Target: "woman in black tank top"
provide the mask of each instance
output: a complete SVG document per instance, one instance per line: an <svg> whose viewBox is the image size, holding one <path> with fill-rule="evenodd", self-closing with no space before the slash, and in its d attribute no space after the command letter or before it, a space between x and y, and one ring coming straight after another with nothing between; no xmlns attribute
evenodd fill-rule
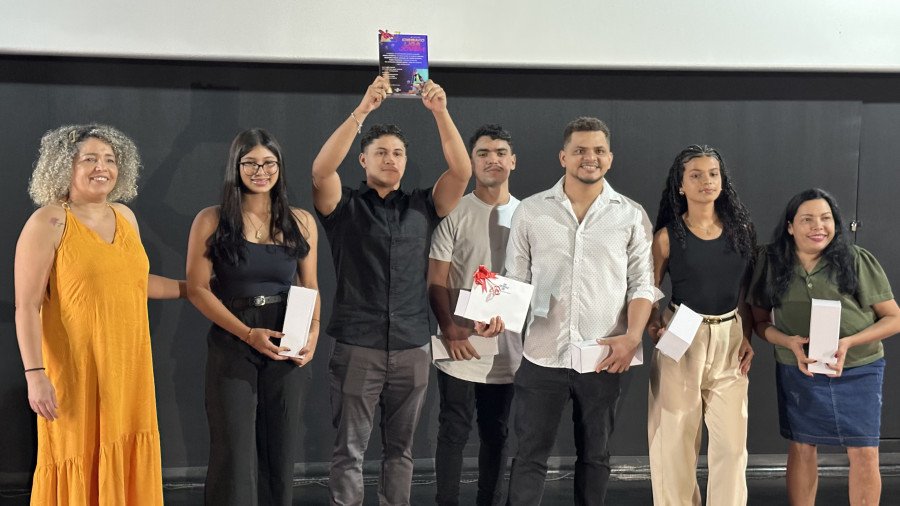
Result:
<svg viewBox="0 0 900 506"><path fill-rule="evenodd" d="M288 290L294 283L317 290L317 228L310 212L288 206L284 162L278 142L264 130L254 129L241 132L232 143L225 172L221 205L204 209L197 215L191 228L187 259L188 296L193 304L213 323L207 339L206 404L210 435L210 453L205 495L206 504L225 505L268 504L292 504L294 453L297 449L304 373L301 369L312 359L318 338L320 305L317 299L308 343L296 359L280 356L280 341Z"/></svg>
<svg viewBox="0 0 900 506"><path fill-rule="evenodd" d="M675 308L682 304L705 317L683 357L676 361L656 350L651 367L648 419L648 434L654 504L700 504L700 492L696 477L696 467L704 420L709 432L707 505L742 505L747 503L746 481L747 375L753 355L749 339L752 328L749 309L742 299L755 246L755 232L746 209L727 176L725 164L717 151L707 146L693 145L679 153L669 170L656 221L653 248L655 282L659 287L668 272L672 286L671 306L665 313L654 308L647 331L656 342L662 336Z"/></svg>

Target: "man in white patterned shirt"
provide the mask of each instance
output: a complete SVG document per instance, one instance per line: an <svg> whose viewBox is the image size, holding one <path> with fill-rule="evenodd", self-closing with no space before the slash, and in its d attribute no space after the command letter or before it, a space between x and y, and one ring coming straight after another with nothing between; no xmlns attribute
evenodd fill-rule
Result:
<svg viewBox="0 0 900 506"><path fill-rule="evenodd" d="M554 187L522 201L513 218L505 266L505 275L535 285L531 318L524 336L524 357L514 380L515 430L519 446L512 465L509 489L509 505L540 504L548 460L565 405L572 399L577 460L575 466L575 500L578 505L604 504L610 470L608 445L620 392L621 373L626 372L639 345L657 292L653 283L651 252L651 224L642 206L616 192L604 178L612 163L608 127L596 118L580 117L567 125L559 160L566 173ZM569 343L600 339L610 346L610 354L596 365L596 372L581 374L570 368Z"/></svg>

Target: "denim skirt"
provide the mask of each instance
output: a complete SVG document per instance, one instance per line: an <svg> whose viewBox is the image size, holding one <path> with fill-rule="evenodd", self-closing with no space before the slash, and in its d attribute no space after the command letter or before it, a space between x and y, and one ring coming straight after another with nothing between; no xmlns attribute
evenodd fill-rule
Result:
<svg viewBox="0 0 900 506"><path fill-rule="evenodd" d="M776 364L776 370L780 431L783 437L792 441L816 445L826 445L850 447L875 447L879 445L882 402L882 389L885 361L883 357L876 361L862 366L844 369L839 377L816 374L811 378L801 373L796 365Z"/></svg>

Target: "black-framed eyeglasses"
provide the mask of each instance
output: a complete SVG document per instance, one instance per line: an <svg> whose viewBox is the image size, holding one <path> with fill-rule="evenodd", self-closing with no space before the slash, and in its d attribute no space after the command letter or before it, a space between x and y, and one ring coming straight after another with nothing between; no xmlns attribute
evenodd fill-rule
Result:
<svg viewBox="0 0 900 506"><path fill-rule="evenodd" d="M241 169L244 174L250 176L255 175L261 168L266 174L271 175L277 172L279 167L279 162L269 160L271 161L266 161L260 164L252 161L246 161L240 162Z"/></svg>

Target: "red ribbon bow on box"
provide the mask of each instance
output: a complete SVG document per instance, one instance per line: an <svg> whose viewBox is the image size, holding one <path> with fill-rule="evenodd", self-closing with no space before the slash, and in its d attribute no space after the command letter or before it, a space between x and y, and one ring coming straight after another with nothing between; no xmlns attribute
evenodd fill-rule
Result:
<svg viewBox="0 0 900 506"><path fill-rule="evenodd" d="M475 284L482 287L483 292L487 292L489 289L487 285L488 284L487 280L489 279L496 278L496 274L488 269L485 265L480 265L476 271L473 276Z"/></svg>

